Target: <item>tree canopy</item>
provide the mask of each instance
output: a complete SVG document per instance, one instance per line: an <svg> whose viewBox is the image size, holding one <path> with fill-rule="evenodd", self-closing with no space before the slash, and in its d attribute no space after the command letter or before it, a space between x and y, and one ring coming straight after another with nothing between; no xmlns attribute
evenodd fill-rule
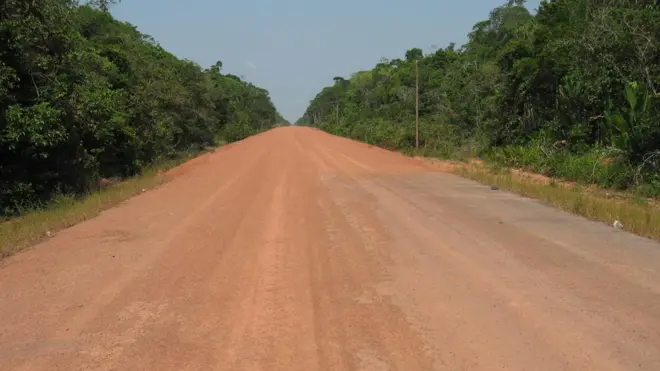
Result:
<svg viewBox="0 0 660 371"><path fill-rule="evenodd" d="M126 177L138 174L153 163L212 145L218 140L238 140L283 121L273 105L267 91L232 75L223 74L221 61L206 69L191 61L180 59L165 50L151 37L140 32L131 24L115 20L106 10L113 1L96 2L99 8L80 4L73 0L5 0L0 5L0 149L0 216L12 215L23 209L45 205L55 194L80 194L94 190L101 178Z"/></svg>
<svg viewBox="0 0 660 371"><path fill-rule="evenodd" d="M660 9L656 0L544 0L535 14L531 14L521 0L511 0L491 12L489 18L474 25L466 44L458 48L453 44L427 55L415 47L405 52L405 59L382 60L372 70L357 72L343 82L338 78L315 97L297 124L317 126L331 132L390 148L411 149L415 143L415 60L419 64L421 149L440 156L475 155L489 158L510 166L521 166L552 175L619 188L640 187L655 195L660 194Z"/></svg>

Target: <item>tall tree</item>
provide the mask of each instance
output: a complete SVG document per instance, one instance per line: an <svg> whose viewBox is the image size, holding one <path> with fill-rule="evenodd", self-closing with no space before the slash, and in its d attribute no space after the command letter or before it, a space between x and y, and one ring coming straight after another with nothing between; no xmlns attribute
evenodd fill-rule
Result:
<svg viewBox="0 0 660 371"><path fill-rule="evenodd" d="M0 44L5 47L0 52L0 217L13 215L23 209L42 206L58 194L82 194L96 189L101 178L133 176L154 163L222 141L236 140L275 125L279 117L266 91L235 76L222 74L220 61L207 70L190 61L179 59L128 23L116 21L108 12L69 0L7 0L0 5Z"/></svg>
<svg viewBox="0 0 660 371"><path fill-rule="evenodd" d="M332 132L388 147L409 150L414 144L414 115L415 63L419 63L421 140L423 149L434 154L445 156L467 153L493 159L511 166L524 166L553 175L618 187L647 185L660 196L660 17L660 8L656 1L580 0L543 0L536 15L531 15L522 0L510 0L491 11L487 19L477 23L469 34L467 43L458 49L454 44L426 55L417 47L404 52L405 59L382 59L372 70L356 72L340 89L337 79L313 99L300 122L315 125ZM342 103L341 120L327 106L334 100Z"/></svg>

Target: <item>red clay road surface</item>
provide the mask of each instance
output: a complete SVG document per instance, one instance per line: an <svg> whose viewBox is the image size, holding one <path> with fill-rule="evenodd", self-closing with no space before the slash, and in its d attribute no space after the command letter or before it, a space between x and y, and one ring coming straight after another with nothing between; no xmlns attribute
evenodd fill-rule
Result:
<svg viewBox="0 0 660 371"><path fill-rule="evenodd" d="M656 243L540 205L534 202L438 171L414 159L306 128L279 128L226 147L176 170L174 180L157 189L140 195L90 221L61 232L47 242L4 261L0 270L0 370L408 370L660 370L660 247Z"/></svg>

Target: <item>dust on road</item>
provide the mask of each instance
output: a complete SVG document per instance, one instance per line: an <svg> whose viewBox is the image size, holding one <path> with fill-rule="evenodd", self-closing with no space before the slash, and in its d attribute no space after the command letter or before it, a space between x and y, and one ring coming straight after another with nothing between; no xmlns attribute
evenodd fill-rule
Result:
<svg viewBox="0 0 660 371"><path fill-rule="evenodd" d="M660 370L660 248L656 243L537 204L436 170L420 161L306 128L278 128L222 149L179 171L171 182L65 231L33 249L6 260L0 270L0 370L537 370Z"/></svg>

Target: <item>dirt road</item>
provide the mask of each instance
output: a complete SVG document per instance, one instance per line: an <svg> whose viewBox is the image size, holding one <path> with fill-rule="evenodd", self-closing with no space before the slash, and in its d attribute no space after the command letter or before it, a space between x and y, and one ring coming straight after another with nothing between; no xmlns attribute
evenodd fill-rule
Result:
<svg viewBox="0 0 660 371"><path fill-rule="evenodd" d="M226 147L175 170L175 179L160 188L140 195L90 221L61 232L47 242L4 261L0 270L0 370L461 370L660 370L660 245L541 205L535 202L436 171L419 161L306 128L279 128Z"/></svg>

